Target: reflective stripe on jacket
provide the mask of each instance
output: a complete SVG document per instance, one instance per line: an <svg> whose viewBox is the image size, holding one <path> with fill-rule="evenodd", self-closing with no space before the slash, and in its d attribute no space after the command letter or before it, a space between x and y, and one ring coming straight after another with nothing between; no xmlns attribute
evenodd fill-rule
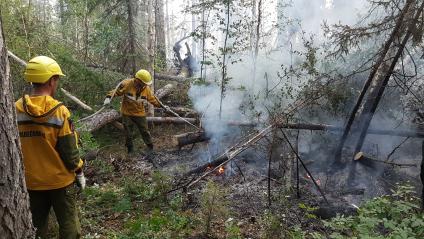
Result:
<svg viewBox="0 0 424 239"><path fill-rule="evenodd" d="M110 97L113 95L116 96L123 96L121 107L121 114L129 116L146 116L144 105L142 99L146 100L150 103L157 107L161 107L159 102L154 95L149 86L146 85L144 88L138 90L135 86L135 81L138 79L133 78L131 79L127 79L122 81L117 89L109 92L107 96Z"/></svg>
<svg viewBox="0 0 424 239"><path fill-rule="evenodd" d="M76 137L70 117L70 112L63 104L49 96L30 96L26 95L15 103L17 111L17 116L18 126L24 160L26 185L29 190L51 190L65 187L75 181L75 170L81 168L83 163L79 156Z"/></svg>

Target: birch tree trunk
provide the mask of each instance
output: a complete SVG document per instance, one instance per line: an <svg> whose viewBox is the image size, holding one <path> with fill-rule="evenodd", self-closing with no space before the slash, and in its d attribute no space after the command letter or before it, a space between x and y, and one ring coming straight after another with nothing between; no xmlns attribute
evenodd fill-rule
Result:
<svg viewBox="0 0 424 239"><path fill-rule="evenodd" d="M0 17L0 83L2 87L0 87L0 180L0 232L1 238L33 238L34 234L34 230L32 226L31 215L29 208L29 200L24 179L24 174L22 162L22 158L14 108L14 102L12 94L13 91L11 82L9 80L9 66L2 28L2 22Z"/></svg>

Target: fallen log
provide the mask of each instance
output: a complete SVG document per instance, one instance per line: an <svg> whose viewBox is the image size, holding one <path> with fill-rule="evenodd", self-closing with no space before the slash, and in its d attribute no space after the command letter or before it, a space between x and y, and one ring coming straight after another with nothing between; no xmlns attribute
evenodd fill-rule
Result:
<svg viewBox="0 0 424 239"><path fill-rule="evenodd" d="M200 131L196 132L188 132L183 134L175 135L174 134L173 141L173 145L179 148L181 148L187 145L200 142L208 141L211 138L203 131Z"/></svg>
<svg viewBox="0 0 424 239"><path fill-rule="evenodd" d="M277 127L289 129L297 129L310 130L333 131L343 131L344 129L343 127L335 126L334 125L318 124L295 123L281 123L283 124L278 124ZM382 129L370 128L367 133L369 134L382 135L386 135L403 137L407 137L424 138L424 132L422 131L406 130L394 130ZM354 130L356 129L351 129Z"/></svg>
<svg viewBox="0 0 424 239"><path fill-rule="evenodd" d="M92 132L97 130L107 124L117 120L121 118L121 114L117 111L113 109L109 109L111 110L104 110L89 118L84 119L79 122L81 126L77 129L79 130Z"/></svg>
<svg viewBox="0 0 424 239"><path fill-rule="evenodd" d="M147 117L147 122L158 123L168 123L181 124L185 124L188 122L195 124L197 123L197 119L193 118L187 118L169 117Z"/></svg>
<svg viewBox="0 0 424 239"><path fill-rule="evenodd" d="M169 94L174 87L174 85L172 84L168 84L166 85L158 90L157 90L155 94L158 99L160 99Z"/></svg>
<svg viewBox="0 0 424 239"><path fill-rule="evenodd" d="M331 125L324 124L302 123L282 123L275 125L280 128L291 129L309 130L318 131L343 131L344 129L343 127ZM387 129L369 128L366 134L383 135L396 136L401 137L405 137L424 138L424 131L412 130L402 129L390 130L392 129ZM259 124L252 122L246 122L228 121L227 125L234 126L249 126L253 127ZM351 129L355 130L356 128Z"/></svg>
<svg viewBox="0 0 424 239"><path fill-rule="evenodd" d="M220 167L226 164L239 154L244 151L251 146L267 135L273 129L274 125L270 125L264 129L259 132L249 135L243 140L237 143L228 149L223 154L216 158L212 161L204 164L184 174L183 178L187 178L192 175L196 175L201 173L205 173L195 180L190 182L183 187L187 188L193 185L211 173L215 171Z"/></svg>
<svg viewBox="0 0 424 239"><path fill-rule="evenodd" d="M417 167L417 164L409 163L396 163L388 161L381 160L367 156L362 152L358 152L354 157L354 161L355 161L373 168L375 167L374 162L386 164L394 166L405 167Z"/></svg>
<svg viewBox="0 0 424 239"><path fill-rule="evenodd" d="M171 110L175 112L181 116L189 118L198 118L199 116L198 112L192 109L183 107L170 107ZM166 111L162 108L156 108L155 111L157 111L159 113L166 113Z"/></svg>
<svg viewBox="0 0 424 239"><path fill-rule="evenodd" d="M80 100L64 89L62 88L59 89L64 93L65 97L66 96L74 102L79 106L84 109L90 111L95 111L92 108Z"/></svg>
<svg viewBox="0 0 424 239"><path fill-rule="evenodd" d="M117 110L112 109L110 110L105 110L92 117L82 121L80 121L81 126L79 130L92 132L97 130L107 124L120 119L122 115ZM185 118L183 119L175 117L147 117L147 122L160 123L166 123L183 124L187 123L183 120L185 120L193 124L197 123L197 119L191 118ZM119 129L124 127L118 126Z"/></svg>

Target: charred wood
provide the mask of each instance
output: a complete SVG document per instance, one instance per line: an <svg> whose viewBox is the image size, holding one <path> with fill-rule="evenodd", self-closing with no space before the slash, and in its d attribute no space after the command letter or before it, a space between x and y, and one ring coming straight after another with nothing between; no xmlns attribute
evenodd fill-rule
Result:
<svg viewBox="0 0 424 239"><path fill-rule="evenodd" d="M178 147L179 148L181 148L187 145L196 143L208 141L211 138L203 131L200 131L196 132L190 132L182 134L176 135L173 137L174 145Z"/></svg>
<svg viewBox="0 0 424 239"><path fill-rule="evenodd" d="M354 156L354 160L360 163L370 167L375 167L375 166L374 162L379 163L387 164L389 165L403 167L416 167L417 165L418 164L406 163L397 163L381 160L368 156L366 156L363 152L359 152Z"/></svg>

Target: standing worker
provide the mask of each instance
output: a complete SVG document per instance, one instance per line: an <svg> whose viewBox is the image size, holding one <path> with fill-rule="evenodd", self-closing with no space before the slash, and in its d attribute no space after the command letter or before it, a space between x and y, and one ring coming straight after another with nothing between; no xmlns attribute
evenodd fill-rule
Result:
<svg viewBox="0 0 424 239"><path fill-rule="evenodd" d="M123 96L121 107L121 111L124 127L126 139L126 145L128 153L132 153L134 151L132 138L130 128L129 130L130 122L135 124L138 128L145 144L147 147L147 152L146 156L148 160L151 160L153 149L153 143L148 127L146 116L146 112L142 101L145 100L157 107L162 107L169 111L169 107L163 105L154 95L149 87L152 83L152 78L150 74L147 70L141 69L136 73L134 78L123 80L116 89L109 92L104 102L104 106L110 104L112 96Z"/></svg>
<svg viewBox="0 0 424 239"><path fill-rule="evenodd" d="M24 161L26 186L28 190L33 223L36 228L36 238L46 238L50 208L53 207L59 226L60 238L67 238L71 239L80 238L81 232L76 202L77 191L75 187L74 181L81 189L85 189L85 178L82 170L83 162L79 156L76 134L70 116L69 110L60 102L53 98L55 94L60 76L64 76L60 67L55 60L45 56L39 56L30 60L26 67L24 75L26 81L32 83L33 89L30 95L25 95L15 103L17 114L18 126Z"/></svg>

